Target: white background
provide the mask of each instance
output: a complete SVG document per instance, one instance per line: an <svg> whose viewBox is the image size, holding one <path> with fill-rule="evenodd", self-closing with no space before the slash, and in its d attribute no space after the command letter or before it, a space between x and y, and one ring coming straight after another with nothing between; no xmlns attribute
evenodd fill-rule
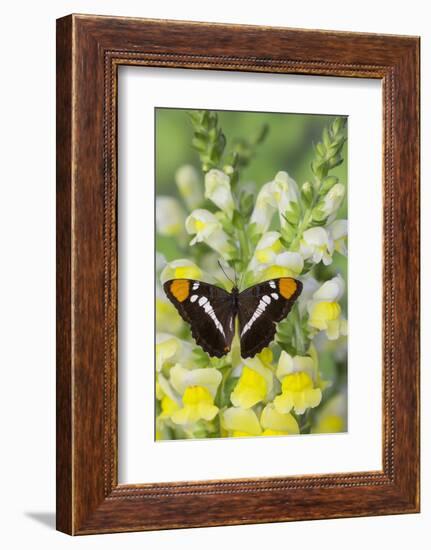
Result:
<svg viewBox="0 0 431 550"><path fill-rule="evenodd" d="M54 478L55 312L54 303L55 199L55 18L71 12L110 14L360 31L413 34L422 35L422 151L431 151L430 96L431 36L427 3L419 0L348 3L334 0L284 3L268 0L264 3L218 1L142 2L127 0L84 0L35 3L18 1L4 4L2 12L2 85L0 89L1 171L0 231L2 258L0 297L2 383L0 396L1 440L1 543L4 548L149 548L154 549L178 547L216 549L242 546L248 549L271 545L307 548L356 549L384 546L392 549L425 548L431 517L431 450L430 431L431 399L424 390L422 423L423 432L422 515L333 520L327 521L97 536L74 539L54 531ZM431 332L430 298L431 263L429 253L431 246L431 169L427 157L423 155L422 237L424 254L423 261L423 335ZM425 390L431 387L431 340L423 338L422 385Z"/></svg>
<svg viewBox="0 0 431 550"><path fill-rule="evenodd" d="M196 480L375 470L382 469L381 368L382 193L379 188L382 171L382 90L380 81L279 75L245 74L136 67L121 67L119 75L119 419L119 480L123 483ZM149 258L153 257L154 197L154 105L162 107L174 106L281 112L287 110L298 113L348 114L349 170L349 364L348 433L284 438L234 438L218 440L154 442L154 395L153 344L153 274L148 269ZM367 300L363 299L362 288L367 288ZM363 211L367 211L367 224L363 223ZM290 166L276 166L273 170L286 169ZM365 394L369 405L363 407Z"/></svg>

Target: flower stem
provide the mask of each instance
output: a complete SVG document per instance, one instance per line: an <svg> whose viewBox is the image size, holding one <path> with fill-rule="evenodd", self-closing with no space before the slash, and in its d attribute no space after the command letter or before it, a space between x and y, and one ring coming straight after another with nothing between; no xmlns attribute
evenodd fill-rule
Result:
<svg viewBox="0 0 431 550"><path fill-rule="evenodd" d="M293 315L293 319L295 335L295 346L298 354L302 355L306 352L305 345L305 341L303 333L301 326L301 320L298 307L296 304L292 313Z"/></svg>
<svg viewBox="0 0 431 550"><path fill-rule="evenodd" d="M240 246L241 261L242 267L242 271L245 271L250 259L250 251L249 244L244 225L242 223L242 227L237 229L237 233L238 239Z"/></svg>

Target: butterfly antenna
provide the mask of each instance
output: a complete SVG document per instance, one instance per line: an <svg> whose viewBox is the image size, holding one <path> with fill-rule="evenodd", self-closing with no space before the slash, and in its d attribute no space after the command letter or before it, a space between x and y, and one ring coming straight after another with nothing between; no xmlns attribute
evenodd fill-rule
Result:
<svg viewBox="0 0 431 550"><path fill-rule="evenodd" d="M229 281L236 285L236 280L235 282L233 281L232 280L227 274L224 269L220 261L218 259L218 264L224 274ZM235 276L236 278L236 275Z"/></svg>

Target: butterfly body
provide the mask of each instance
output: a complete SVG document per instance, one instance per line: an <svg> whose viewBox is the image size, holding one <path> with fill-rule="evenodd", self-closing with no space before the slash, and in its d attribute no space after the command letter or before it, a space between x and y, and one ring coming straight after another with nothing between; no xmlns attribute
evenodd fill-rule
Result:
<svg viewBox="0 0 431 550"><path fill-rule="evenodd" d="M302 289L302 283L296 279L285 277L262 282L240 292L236 286L229 292L217 286L192 279L173 279L164 283L165 292L184 320L190 324L192 335L197 343L211 356L221 357L229 352L235 332L235 321L238 316L241 353L242 358L253 357L272 341L276 332L276 323L287 316Z"/></svg>

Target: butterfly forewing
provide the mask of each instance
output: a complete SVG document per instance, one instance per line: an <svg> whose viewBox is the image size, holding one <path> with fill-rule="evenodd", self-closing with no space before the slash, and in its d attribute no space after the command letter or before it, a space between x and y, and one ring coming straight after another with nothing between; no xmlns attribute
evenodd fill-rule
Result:
<svg viewBox="0 0 431 550"><path fill-rule="evenodd" d="M302 283L295 279L286 277L266 281L249 288L239 294L239 318L241 353L242 358L252 357L258 353L272 341L275 335L277 323L287 316L302 289Z"/></svg>
<svg viewBox="0 0 431 550"><path fill-rule="evenodd" d="M230 351L235 329L235 315L232 303L232 295L223 289L213 285L199 281L187 279L175 279L164 282L164 289L168 297L185 321L190 324L192 334L196 342L211 356L221 357Z"/></svg>

